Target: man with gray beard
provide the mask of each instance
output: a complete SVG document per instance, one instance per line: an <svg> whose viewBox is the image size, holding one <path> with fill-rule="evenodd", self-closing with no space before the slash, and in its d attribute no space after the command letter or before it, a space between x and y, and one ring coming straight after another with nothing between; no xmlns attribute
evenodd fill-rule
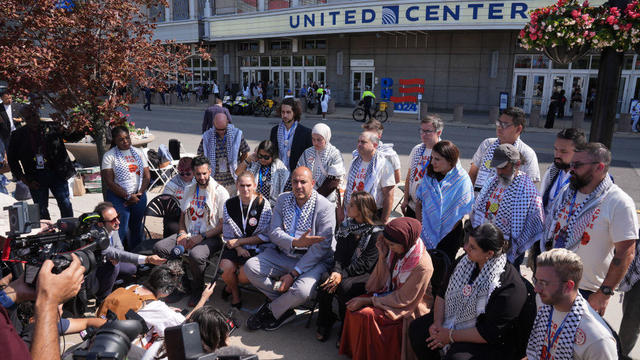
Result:
<svg viewBox="0 0 640 360"><path fill-rule="evenodd" d="M532 244L541 239L543 228L543 212L541 198L531 178L525 173L519 170L522 164L522 156L515 146L508 144L501 144L495 150L491 163L491 167L496 169L496 173L485 183L475 201L471 215L472 226L476 227L486 222L491 222L499 228L510 242L511 246L507 254L508 260L518 268L521 263L525 252L530 248Z"/></svg>

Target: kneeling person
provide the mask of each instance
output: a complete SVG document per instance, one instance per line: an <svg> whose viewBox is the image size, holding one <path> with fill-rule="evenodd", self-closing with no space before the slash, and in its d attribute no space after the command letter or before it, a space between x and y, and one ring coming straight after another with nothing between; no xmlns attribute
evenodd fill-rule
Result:
<svg viewBox="0 0 640 360"><path fill-rule="evenodd" d="M255 178L251 172L246 171L238 176L236 183L238 195L229 199L225 204L223 216L223 239L227 245L223 252L220 267L223 272L222 277L226 285L222 295L225 300L230 294L232 298L231 307L241 308L240 294L237 282L249 283L242 266L251 257L264 250L261 244L269 241L269 230L272 213L269 201L257 193Z"/></svg>
<svg viewBox="0 0 640 360"><path fill-rule="evenodd" d="M183 246L185 250L189 250L189 261L192 275L190 307L196 304L198 294L202 291L203 283L203 275L208 257L221 248L222 244L220 237L222 230L222 214L224 205L229 197L228 191L211 177L211 168L209 160L205 157L199 156L192 161L192 168L197 182L186 188L183 200L181 204L181 214L178 234L166 238L157 242L154 247L154 252L165 258L169 256L173 248L178 245Z"/></svg>
<svg viewBox="0 0 640 360"><path fill-rule="evenodd" d="M332 256L331 246L335 227L335 206L313 189L314 184L311 170L305 167L299 167L292 174L292 192L284 193L278 198L271 223L270 240L278 249L269 248L257 256L248 260L244 267L245 273L250 282L272 300L270 304L266 304L255 314L248 319L247 324L250 329L255 330L262 328L266 330L275 330L295 317L294 308L306 302L322 274L328 270Z"/></svg>

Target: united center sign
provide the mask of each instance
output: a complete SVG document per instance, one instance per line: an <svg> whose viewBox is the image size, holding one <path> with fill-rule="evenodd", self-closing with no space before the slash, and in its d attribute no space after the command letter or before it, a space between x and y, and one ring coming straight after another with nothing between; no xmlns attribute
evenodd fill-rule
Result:
<svg viewBox="0 0 640 360"><path fill-rule="evenodd" d="M359 3L362 5L328 5L310 8L298 8L288 10L214 17L209 19L210 33L210 40L225 40L334 33L382 31L439 30L502 29L520 29L529 19L529 11L536 8L550 5L554 2L550 0L513 0L511 1L444 1L376 3Z"/></svg>

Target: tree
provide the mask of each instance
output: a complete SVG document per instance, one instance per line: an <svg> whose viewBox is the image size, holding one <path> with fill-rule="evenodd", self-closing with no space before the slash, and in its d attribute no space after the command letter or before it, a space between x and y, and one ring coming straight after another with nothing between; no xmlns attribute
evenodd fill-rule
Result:
<svg viewBox="0 0 640 360"><path fill-rule="evenodd" d="M165 90L170 76L186 73L185 60L192 56L200 56L208 61L209 55L199 48L199 54L190 52L186 46L152 39L155 26L145 13L148 7L167 4L162 0L4 0L0 11L0 79L7 81L9 88L20 94L29 96L33 101L49 104L53 110L52 118L71 130L83 130L95 139L100 162L106 150L105 138L109 126L122 124L126 120L120 110L125 109L135 100L134 90L140 86Z"/></svg>

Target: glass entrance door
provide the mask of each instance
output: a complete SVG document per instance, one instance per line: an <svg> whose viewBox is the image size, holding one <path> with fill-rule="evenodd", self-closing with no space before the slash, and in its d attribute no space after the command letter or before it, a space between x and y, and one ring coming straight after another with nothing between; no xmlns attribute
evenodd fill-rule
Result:
<svg viewBox="0 0 640 360"><path fill-rule="evenodd" d="M360 100L363 92L367 89L374 92L373 82L374 80L373 71L352 71L351 76L352 102L357 104Z"/></svg>
<svg viewBox="0 0 640 360"><path fill-rule="evenodd" d="M302 76L302 71L294 71L294 87L295 85L294 93L295 97L299 97L301 87L305 87L307 86L303 83Z"/></svg>
<svg viewBox="0 0 640 360"><path fill-rule="evenodd" d="M283 74L282 89L282 95L283 97L287 95L287 92L292 90L291 87L291 73L292 72L284 70L282 74Z"/></svg>
<svg viewBox="0 0 640 360"><path fill-rule="evenodd" d="M571 87L568 98L569 102L569 106L567 114L572 115L574 111L584 111L585 107L585 94L584 90L586 86L587 79L586 75L573 75L571 82Z"/></svg>
<svg viewBox="0 0 640 360"><path fill-rule="evenodd" d="M272 70L271 79L273 81L274 91L274 97L280 97L281 91L281 71L279 70Z"/></svg>
<svg viewBox="0 0 640 360"><path fill-rule="evenodd" d="M532 88L530 88L531 92L531 103L532 109L540 109L542 114L542 106L545 100L545 75L533 75L532 78L533 79L532 84Z"/></svg>
<svg viewBox="0 0 640 360"><path fill-rule="evenodd" d="M569 103L568 101L562 102L563 95L567 101L568 99L566 88L565 90L566 85L565 81L566 77L563 73L562 75L555 74L550 78L552 79L551 83L550 96L544 99L544 104L543 109L550 109L551 102L555 100L560 102L560 106L556 110L559 119L563 118L566 114Z"/></svg>
<svg viewBox="0 0 640 360"><path fill-rule="evenodd" d="M514 97L514 106L518 107L524 110L526 113L530 113L530 99L528 99L526 94L527 90L528 76L526 75L516 75L514 82L514 87L513 91Z"/></svg>

